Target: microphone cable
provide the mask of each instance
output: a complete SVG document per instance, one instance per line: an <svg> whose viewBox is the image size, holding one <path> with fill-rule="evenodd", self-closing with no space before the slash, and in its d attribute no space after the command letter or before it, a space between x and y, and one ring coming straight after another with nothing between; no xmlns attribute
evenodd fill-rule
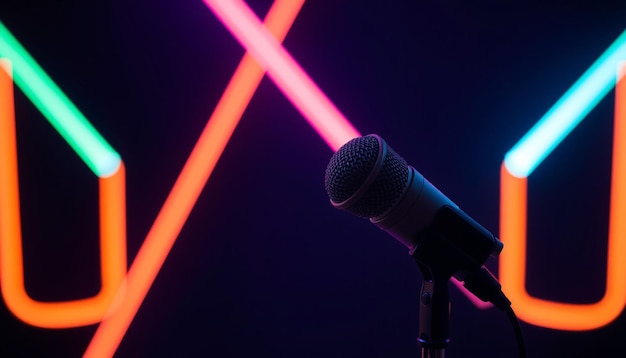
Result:
<svg viewBox="0 0 626 358"><path fill-rule="evenodd" d="M523 333L518 319L514 311L511 306L507 306L504 310L513 328L520 358L526 358L526 348Z"/></svg>

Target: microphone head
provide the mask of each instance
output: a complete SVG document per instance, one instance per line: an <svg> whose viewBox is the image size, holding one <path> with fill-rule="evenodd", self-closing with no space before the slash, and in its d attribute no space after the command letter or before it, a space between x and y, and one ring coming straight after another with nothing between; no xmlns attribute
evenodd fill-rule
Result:
<svg viewBox="0 0 626 358"><path fill-rule="evenodd" d="M400 199L409 184L409 168L405 160L392 150L379 135L371 134L366 136L355 138L344 144L331 158L325 173L325 187L333 206L347 211L360 217L369 218L380 217L395 205Z"/></svg>

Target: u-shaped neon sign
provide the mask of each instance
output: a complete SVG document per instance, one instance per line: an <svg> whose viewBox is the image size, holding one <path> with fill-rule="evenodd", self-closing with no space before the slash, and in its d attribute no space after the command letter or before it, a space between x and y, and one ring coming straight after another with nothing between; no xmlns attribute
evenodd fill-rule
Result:
<svg viewBox="0 0 626 358"><path fill-rule="evenodd" d="M123 162L119 156L21 46L0 22L0 55L6 58L0 60L0 276L2 284L2 293L8 307L25 322L37 326L52 328L63 328L96 323L109 311L114 298L122 287L126 272L125 173ZM17 153L13 96L13 85L14 81L32 102L81 158L98 178L99 186L101 290L92 297L60 302L45 302L32 299L25 290L19 197Z"/></svg>
<svg viewBox="0 0 626 358"><path fill-rule="evenodd" d="M626 304L626 200L626 81L622 79L626 73L626 31L603 54L544 116L506 155L501 168L501 187L500 238L507 248L501 253L499 277L505 292L509 296L520 319L539 326L565 330L590 330L604 326L619 316ZM604 296L598 302L587 304L575 304L550 301L531 296L525 289L527 208L527 178L532 172L550 153L607 94L615 86L615 104L609 225L608 236L608 253L606 267L606 286Z"/></svg>

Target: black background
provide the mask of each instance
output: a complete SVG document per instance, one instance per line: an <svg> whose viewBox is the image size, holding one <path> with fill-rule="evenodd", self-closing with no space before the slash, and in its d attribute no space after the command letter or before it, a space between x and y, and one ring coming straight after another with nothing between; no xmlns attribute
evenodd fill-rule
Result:
<svg viewBox="0 0 626 358"><path fill-rule="evenodd" d="M263 80L116 354L120 357L189 356L222 357L416 357L418 325L417 300L422 279L406 248L368 222L331 208L323 184L324 171L332 152L268 78ZM286 48L361 133L380 133L404 158L485 227L498 232L499 169L504 155L626 27L626 6L617 2L432 0L428 1L322 1L307 0L285 41ZM31 1L5 0L0 3L0 19L122 157L127 167L128 248L130 264L244 51L202 1ZM613 106L612 92L529 178L529 247L528 292L539 297L574 303L597 302L604 290ZM20 91L15 92L27 291L37 300L68 300L94 295L98 290L97 180ZM452 289L450 357L515 357L514 335L504 314L495 310L479 311L456 289ZM82 354L97 327L50 330L24 325L0 304L0 355L10 357L76 357ZM588 332L563 332L522 323L530 357L590 357L624 350L624 315L606 327ZM260 17L264 16L272 1L248 1ZM497 272L496 260L487 265Z"/></svg>

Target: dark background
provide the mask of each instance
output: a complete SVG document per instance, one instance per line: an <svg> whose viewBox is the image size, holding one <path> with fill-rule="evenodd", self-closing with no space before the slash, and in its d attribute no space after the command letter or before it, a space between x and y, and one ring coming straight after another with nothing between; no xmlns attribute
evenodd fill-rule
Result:
<svg viewBox="0 0 626 358"><path fill-rule="evenodd" d="M366 221L331 208L323 184L324 171L332 152L270 81L264 78L163 267L118 350L118 357L192 356L221 357L417 357L418 301L421 277L405 247ZM485 1L473 0L389 1L322 1L307 0L284 43L287 49L361 133L380 133L397 152L485 227L498 233L499 170L504 155L613 41L626 27L626 6L618 1ZM202 1L43 1L5 0L0 3L0 19L122 157L127 167L128 253L130 264L244 51ZM540 297L574 303L597 302L604 290L613 104L613 91L529 178L529 293ZM15 95L27 291L38 300L68 300L94 295L98 290L97 179L18 89ZM478 310L458 291L452 288L450 357L516 357L516 347L512 330L503 312ZM82 354L97 327L50 330L24 325L0 304L0 355L8 357L76 357ZM530 357L587 357L623 351L626 322L623 315L610 325L595 331L565 332L522 324ZM272 1L248 1L259 16L264 16ZM487 265L497 272L496 260Z"/></svg>

